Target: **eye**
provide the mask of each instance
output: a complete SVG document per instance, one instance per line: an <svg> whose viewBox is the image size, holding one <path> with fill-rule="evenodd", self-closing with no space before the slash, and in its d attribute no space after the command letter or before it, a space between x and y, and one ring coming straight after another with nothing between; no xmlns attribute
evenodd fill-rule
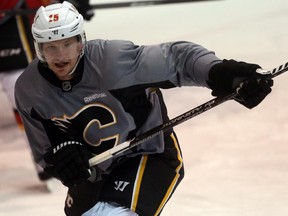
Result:
<svg viewBox="0 0 288 216"><path fill-rule="evenodd" d="M46 48L47 51L55 51L56 50L56 46L52 45L48 45Z"/></svg>
<svg viewBox="0 0 288 216"><path fill-rule="evenodd" d="M63 45L66 47L69 47L71 44L71 42L67 42Z"/></svg>

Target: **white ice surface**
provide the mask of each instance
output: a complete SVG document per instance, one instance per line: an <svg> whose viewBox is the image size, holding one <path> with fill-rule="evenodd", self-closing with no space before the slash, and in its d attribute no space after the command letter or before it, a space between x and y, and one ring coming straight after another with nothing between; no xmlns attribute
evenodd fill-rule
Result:
<svg viewBox="0 0 288 216"><path fill-rule="evenodd" d="M186 171L186 176L163 212L162 216L272 216L288 216L288 145L288 117L286 112L288 101L288 74L283 74L275 79L275 83L272 94L260 105L252 110L246 109L232 101L228 102L202 114L180 125L175 128L182 147ZM260 64L264 69L271 69L288 61L288 47L287 43L288 23L288 0L223 0L212 2L131 8L99 10L92 21L85 23L88 39L98 38L109 39L128 39L140 44L153 44L167 41L184 40L193 41L201 44L207 48L215 51L220 58L231 58ZM55 184L55 192L50 194L41 191L38 182L27 146L17 127L12 122L9 127L1 128L0 133L0 216L28 215L47 216L62 216L65 190L61 185ZM171 117L174 117L212 98L209 91L203 88L183 88L175 90L169 90L164 92Z"/></svg>

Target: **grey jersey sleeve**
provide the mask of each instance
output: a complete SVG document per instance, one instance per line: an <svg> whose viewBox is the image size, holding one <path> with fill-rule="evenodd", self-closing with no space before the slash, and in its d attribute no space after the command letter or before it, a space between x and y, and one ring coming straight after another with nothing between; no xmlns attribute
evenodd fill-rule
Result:
<svg viewBox="0 0 288 216"><path fill-rule="evenodd" d="M176 86L200 86L207 87L208 74L211 67L215 64L221 62L221 60L215 56L214 52L208 50L201 46L194 43L181 41L177 42L163 43L158 45L140 46L136 45L129 41L97 41L101 45L95 48L92 40L87 46L88 54L93 62L92 56L97 56L97 58L100 62L95 62L99 71L105 78L101 82L105 87L115 89L141 84L154 83L169 81Z"/></svg>

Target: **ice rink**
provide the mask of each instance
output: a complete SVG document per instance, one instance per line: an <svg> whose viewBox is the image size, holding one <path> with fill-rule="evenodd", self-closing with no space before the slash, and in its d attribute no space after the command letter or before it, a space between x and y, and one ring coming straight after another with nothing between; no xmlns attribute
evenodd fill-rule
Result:
<svg viewBox="0 0 288 216"><path fill-rule="evenodd" d="M265 101L253 110L249 110L231 100L180 125L175 128L183 151L186 176L161 214L166 216L288 216L288 118L287 114L288 94L288 73L275 78L273 91ZM210 2L178 4L170 5L98 10L92 21L84 23L88 39L100 38L105 39L127 39L139 44L153 44L170 41L183 40L196 42L215 52L221 58L236 59L260 64L265 69L272 69L288 61L288 0L223 0ZM0 216L64 216L63 209L65 194L65 188L55 182L53 194L42 191L33 166L29 150L22 135L13 121L12 115L1 120L0 135ZM210 92L207 88L184 88L163 91L171 118L181 114L211 99ZM9 112L9 108L2 105L1 112ZM5 103L5 98L0 95L1 102ZM94 0L90 3L97 3L101 1Z"/></svg>

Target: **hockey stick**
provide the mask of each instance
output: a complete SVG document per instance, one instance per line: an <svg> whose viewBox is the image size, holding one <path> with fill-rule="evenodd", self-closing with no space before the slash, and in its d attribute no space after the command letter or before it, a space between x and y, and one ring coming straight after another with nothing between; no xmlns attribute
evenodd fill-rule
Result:
<svg viewBox="0 0 288 216"><path fill-rule="evenodd" d="M214 0L145 0L141 1L141 0L139 1L131 1L115 3L110 3L98 4L92 5L92 8L95 9L105 9L114 8L129 7L148 6L154 5L169 4L186 3L210 1L216 1Z"/></svg>
<svg viewBox="0 0 288 216"><path fill-rule="evenodd" d="M172 119L167 122L155 127L144 133L136 137L132 140L127 141L116 146L100 154L95 156L88 161L91 167L96 165L118 155L154 137L159 134L164 132L194 117L199 115L204 112L213 108L235 97L238 94L235 92L223 97L217 97L208 101L207 102L192 109ZM288 71L288 61L287 63L279 66L271 71L260 70L257 72L265 74L270 74L271 79L287 71Z"/></svg>
<svg viewBox="0 0 288 216"><path fill-rule="evenodd" d="M188 3L199 2L216 1L220 1L218 0L145 0L142 0L138 1L130 1L114 3L103 3L95 4L91 5L91 6L93 10L100 9L107 9L116 8L129 7L148 6L166 4ZM38 9L15 9L13 10L0 10L0 15L10 16L21 15L28 15L35 14L37 10Z"/></svg>

